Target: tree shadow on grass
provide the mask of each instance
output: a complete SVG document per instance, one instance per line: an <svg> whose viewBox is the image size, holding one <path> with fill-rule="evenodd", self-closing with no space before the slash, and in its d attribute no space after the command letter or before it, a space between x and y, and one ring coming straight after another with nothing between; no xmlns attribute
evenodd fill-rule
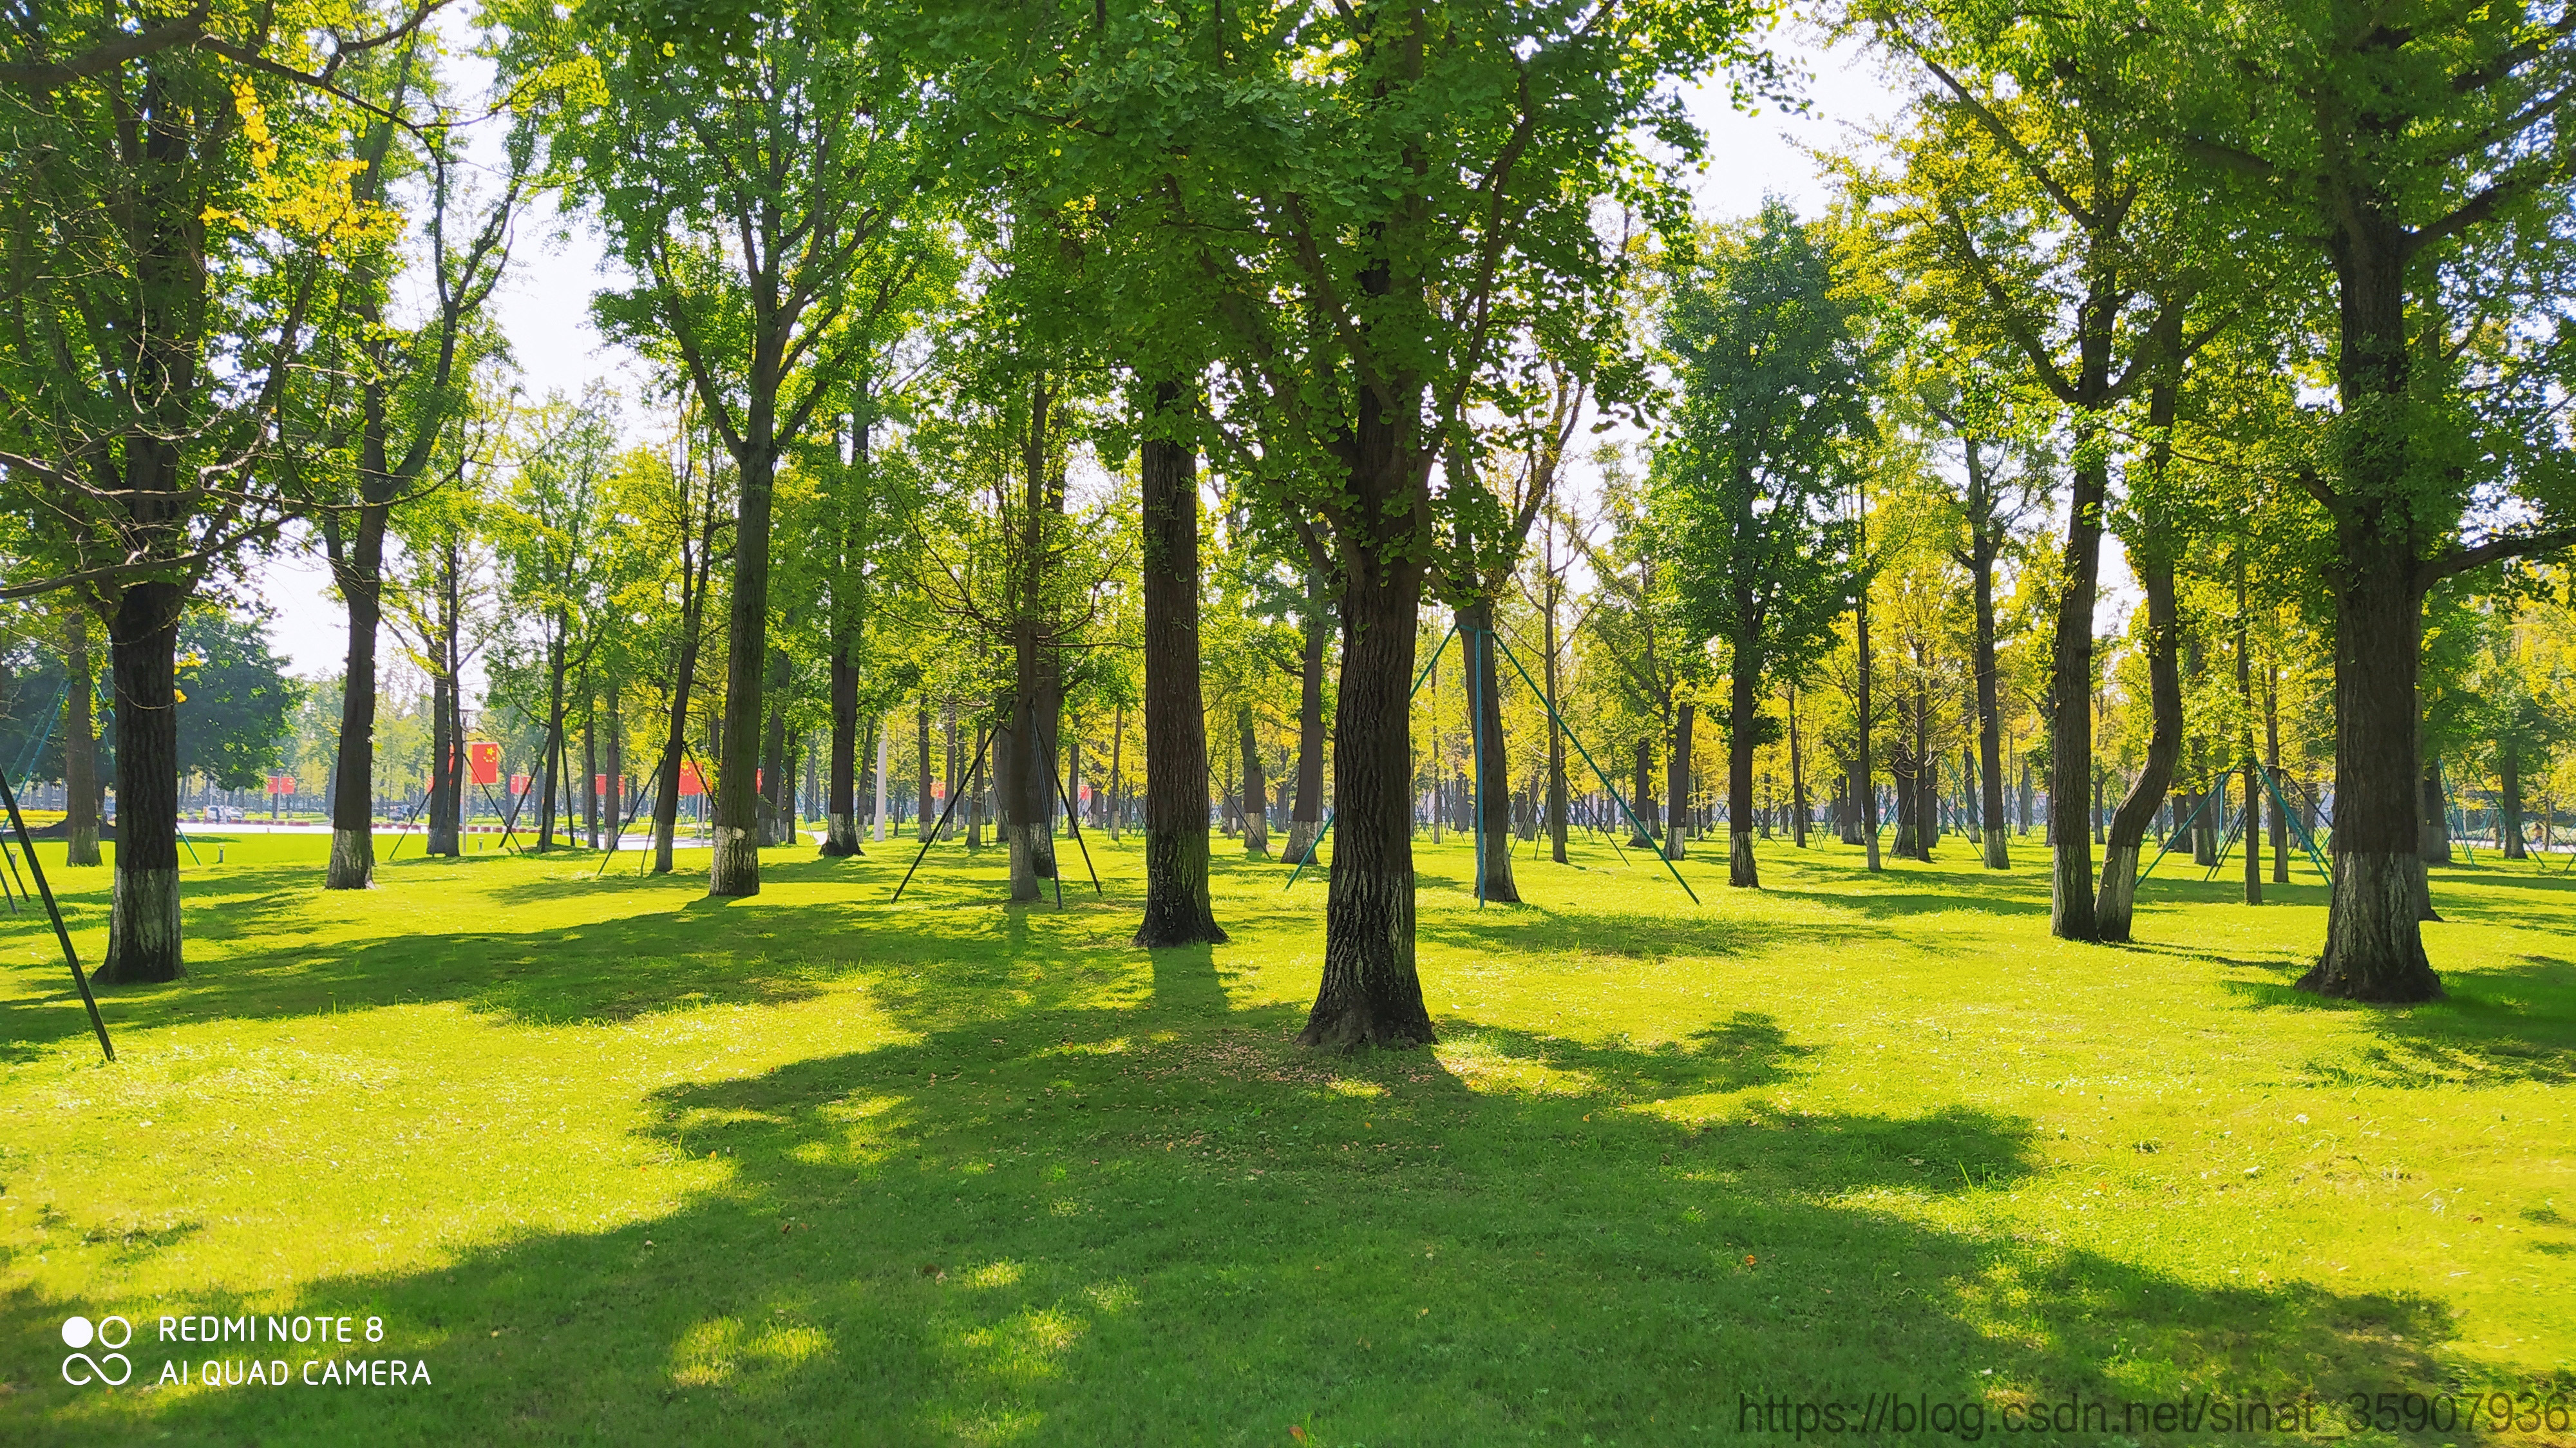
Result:
<svg viewBox="0 0 2576 1448"><path fill-rule="evenodd" d="M2293 988L2297 965L2245 962L2255 978L2221 979L2219 987L2241 1003L2257 1009L2331 1012L2366 1029L2371 1042L2340 1058L2311 1060L2302 1069L2320 1084L2399 1087L2576 1083L2576 963L2550 956L2521 955L2505 965L2445 971L2446 1000L2396 1007L2328 999Z"/></svg>
<svg viewBox="0 0 2576 1448"><path fill-rule="evenodd" d="M1424 1051L1327 1058L1290 1047L1294 1009L1228 1010L1204 951L1155 954L1150 987L1125 1007L994 1007L898 1044L658 1091L650 1151L722 1166L722 1182L649 1222L470 1247L441 1269L310 1282L290 1293L294 1311L384 1317L387 1342L355 1353L426 1361L436 1390L83 1394L51 1380L64 1304L24 1289L0 1303L0 1350L23 1391L0 1402L15 1441L90 1445L165 1431L177 1442L1278 1443L1291 1423L1322 1443L1693 1443L1743 1431L1747 1400L1856 1401L1871 1391L1981 1404L2170 1398L2179 1384L2258 1385L2272 1395L2436 1387L2443 1371L2422 1346L2454 1336L2441 1306L2297 1285L2217 1289L2159 1274L2090 1248L1930 1226L1910 1204L2019 1187L2040 1168L2029 1122L1963 1108L1916 1120L1747 1106L1688 1122L1648 1110L1676 1085L1738 1090L1795 1070L1796 1050L1759 1016L1713 1023L1689 1046L1642 1051L1537 1040L1470 1024L1478 1039L1581 1066L1579 1090L1487 1091ZM185 1306L218 1314L249 1308L212 1297ZM2118 1426L2051 1442L2118 1442Z"/></svg>

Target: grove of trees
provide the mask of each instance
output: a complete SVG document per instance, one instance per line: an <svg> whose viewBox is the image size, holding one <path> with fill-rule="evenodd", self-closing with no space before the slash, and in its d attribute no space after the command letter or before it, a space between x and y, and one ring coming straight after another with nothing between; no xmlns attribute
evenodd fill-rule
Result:
<svg viewBox="0 0 2576 1448"><path fill-rule="evenodd" d="M1749 890L1766 840L2049 874L2054 934L2079 943L2129 940L2140 871L2168 847L2211 867L2241 844L2246 900L2324 860L2332 902L2307 990L2394 1003L2441 993L2420 929L2460 832L2523 859L2566 829L2576 546L2574 7L2077 1L2042 11L1941 0L1852 0L1797 16L1880 67L1890 118L1825 158L1826 204L1699 215L1689 86L1758 107L1795 96L1766 5L1629 1L699 5L76 1L14 10L0 39L0 768L59 785L74 865L95 862L102 792L117 805L107 983L180 976L182 783L309 772L331 800L330 888L367 886L397 798L436 855L469 850L467 742L492 739L530 782L514 823L533 849L604 846L637 817L664 873L703 803L712 895L756 894L764 845L859 859L937 828L1008 851L1011 902L1051 897L1063 816L1143 844L1139 947L1223 941L1208 882L1216 849L1325 873L1322 974L1303 1040L1334 1049L1431 1038L1415 956L1416 838L1472 835L1479 898L1505 908L1582 833L1684 862L1707 839ZM191 689L263 647L238 605L286 549L323 554L350 628L344 666L309 697L254 689L267 722L190 730ZM552 207L606 239L593 316L643 379L622 395L528 374L508 345L506 283Z"/></svg>

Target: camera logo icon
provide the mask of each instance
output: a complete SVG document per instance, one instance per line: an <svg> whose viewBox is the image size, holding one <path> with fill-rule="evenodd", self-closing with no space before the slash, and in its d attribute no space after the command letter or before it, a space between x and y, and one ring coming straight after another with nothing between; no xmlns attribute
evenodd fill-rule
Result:
<svg viewBox="0 0 2576 1448"><path fill-rule="evenodd" d="M123 1316L107 1315L94 1324L88 1317L76 1314L65 1319L60 1332L65 1345L72 1350L62 1362L63 1381L76 1386L101 1383L111 1386L122 1386L131 1376L132 1364L120 1350L132 1341L133 1325ZM87 1350L95 1345L103 1351L94 1359Z"/></svg>

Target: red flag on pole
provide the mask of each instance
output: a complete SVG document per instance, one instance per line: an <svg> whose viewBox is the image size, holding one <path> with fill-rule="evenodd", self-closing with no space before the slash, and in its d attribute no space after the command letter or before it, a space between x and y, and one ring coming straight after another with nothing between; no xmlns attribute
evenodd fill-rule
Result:
<svg viewBox="0 0 2576 1448"><path fill-rule="evenodd" d="M497 742L480 741L469 743L467 750L471 782L481 787L499 783L499 746Z"/></svg>
<svg viewBox="0 0 2576 1448"><path fill-rule="evenodd" d="M523 773L515 773L510 776L509 790L511 794L518 795L526 793L530 785L531 776Z"/></svg>
<svg viewBox="0 0 2576 1448"><path fill-rule="evenodd" d="M681 768L679 794L684 797L702 795L706 792L697 764L693 761L684 761Z"/></svg>

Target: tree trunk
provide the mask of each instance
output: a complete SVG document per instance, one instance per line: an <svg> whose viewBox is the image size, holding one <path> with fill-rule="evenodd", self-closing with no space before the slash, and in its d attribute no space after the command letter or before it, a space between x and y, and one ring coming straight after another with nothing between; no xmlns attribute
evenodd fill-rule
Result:
<svg viewBox="0 0 2576 1448"><path fill-rule="evenodd" d="M1809 813L1802 747L1801 732L1799 727L1797 690L1794 683L1789 690L1787 715L1791 784L1790 817L1793 841L1796 848L1805 849L1808 843Z"/></svg>
<svg viewBox="0 0 2576 1448"><path fill-rule="evenodd" d="M443 672L433 678L431 759L432 769L426 812L425 852L432 857L458 854L458 832L451 805L452 779L459 769L463 750L454 725L454 684Z"/></svg>
<svg viewBox="0 0 2576 1448"><path fill-rule="evenodd" d="M2273 882L2285 885L2289 883L2288 820L2278 793L2280 789L2280 752L2278 660L2267 660L2264 712L2266 739L2265 765L2272 783L2265 793L2273 852Z"/></svg>
<svg viewBox="0 0 2576 1448"><path fill-rule="evenodd" d="M846 644L834 650L830 660L831 736L826 807L826 833L819 852L825 857L844 858L859 855L860 847L855 808L858 736L857 701L857 669Z"/></svg>
<svg viewBox="0 0 2576 1448"><path fill-rule="evenodd" d="M372 772L376 692L377 632L381 616L381 554L389 507L369 499L358 508L356 537L346 558L334 558L332 571L346 603L347 629L344 679L332 817L333 835L324 884L326 889L366 889L372 882ZM370 476L380 474L384 459L378 451Z"/></svg>
<svg viewBox="0 0 2576 1448"><path fill-rule="evenodd" d="M1652 741L1640 736L1635 745L1631 809L1634 819L1628 822L1632 830L1631 848L1650 850L1657 848L1655 832L1661 827L1652 787Z"/></svg>
<svg viewBox="0 0 2576 1448"><path fill-rule="evenodd" d="M686 755L689 705L698 653L704 591L702 580L693 596L683 601L682 634L671 692L664 749L656 769L653 873L664 874L673 871L682 766Z"/></svg>
<svg viewBox="0 0 2576 1448"><path fill-rule="evenodd" d="M2523 837L2523 813L2520 747L2518 738L2510 734L2500 742L2498 753L2499 788L2499 833L2503 857L2508 860L2523 860L2528 857Z"/></svg>
<svg viewBox="0 0 2576 1448"><path fill-rule="evenodd" d="M537 849L541 854L552 848L557 799L562 777L560 762L564 752L566 711L565 684L568 667L566 656L567 621L558 616L548 650L549 708L545 738L540 763L539 820ZM344 782L342 797L346 800L349 790Z"/></svg>
<svg viewBox="0 0 2576 1448"><path fill-rule="evenodd" d="M1685 699L1677 702L1673 711L1673 725L1667 756L1665 845L1667 859L1678 860L1685 858L1691 778L1691 752L1695 722L1695 704Z"/></svg>
<svg viewBox="0 0 2576 1448"><path fill-rule="evenodd" d="M613 850L622 846L627 810L630 806L623 767L622 685L612 681L607 696L607 715L605 772L606 792L603 811L607 833L607 847Z"/></svg>
<svg viewBox="0 0 2576 1448"><path fill-rule="evenodd" d="M2446 794L2442 763L2438 756L2428 752L2423 760L2421 774L2422 802L2419 815L2420 854L2426 864L2450 865L2455 862L2451 836L2448 826Z"/></svg>
<svg viewBox="0 0 2576 1448"><path fill-rule="evenodd" d="M708 894L718 897L748 897L760 890L758 758L762 744L764 673L770 655L767 627L775 459L774 391L755 386L749 402L751 421L745 445L737 455L739 487L733 543L734 576L729 598L727 671L721 751L714 783L713 844Z"/></svg>
<svg viewBox="0 0 2576 1448"><path fill-rule="evenodd" d="M1115 841L1121 837L1123 822L1122 796L1123 782L1122 772L1125 704L1121 703L1114 713L1110 772L1108 780L1105 819L1111 839ZM1309 840L1310 853L1314 842Z"/></svg>
<svg viewBox="0 0 2576 1448"><path fill-rule="evenodd" d="M599 783L595 722L596 700L595 696L585 700L583 729L584 763L580 781L584 803L584 826L589 848L596 850L601 846Z"/></svg>
<svg viewBox="0 0 2576 1448"><path fill-rule="evenodd" d="M2059 938L2080 941L2099 940L2086 787L2092 773L2093 624L2098 583L2101 527L2107 491L2107 464L2098 446L2098 418L2081 418L2064 555L2065 588L2058 601L2051 651L2052 686L2050 819L2052 844L2051 934Z"/></svg>
<svg viewBox="0 0 2576 1448"><path fill-rule="evenodd" d="M1426 1044L1434 1038L1415 964L1415 908L1411 821L1412 756L1409 707L1421 579L1419 566L1371 548L1349 549L1343 605L1343 664L1336 709L1334 765L1338 839L1330 879L1323 978L1300 1043L1339 1049Z"/></svg>
<svg viewBox="0 0 2576 1448"><path fill-rule="evenodd" d="M1871 732L1874 723L1871 708L1871 681L1872 661L1869 632L1868 585L1866 577L1857 591L1855 626L1856 658L1856 756L1852 779L1854 825L1866 850L1866 868L1872 872L1882 870L1874 778L1871 762ZM1866 531L1860 533L1860 556L1866 557ZM1862 512L1865 527L1865 502Z"/></svg>
<svg viewBox="0 0 2576 1448"><path fill-rule="evenodd" d="M792 779L787 747L785 708L793 665L783 650L771 648L764 682L766 715L759 773L755 782L760 799L758 839L765 845L776 846L793 843Z"/></svg>
<svg viewBox="0 0 2576 1448"><path fill-rule="evenodd" d="M66 866L96 866L102 863L100 848L101 786L99 777L93 709L94 683L88 636L88 619L74 612L64 614L66 637L66 682L64 708Z"/></svg>
<svg viewBox="0 0 2576 1448"><path fill-rule="evenodd" d="M2445 992L2423 949L2419 924L2423 892L2418 811L2422 773L2416 688L2420 642L2420 595L2408 584L2415 564L2412 546L2363 536L2345 527L2345 573L2336 580L2336 800L2331 845L2335 867L2326 943L2319 962L2299 982L2300 988L2335 997L2394 1003L2439 999ZM2375 567L2360 567L2376 549Z"/></svg>
<svg viewBox="0 0 2576 1448"><path fill-rule="evenodd" d="M931 841L937 813L931 739L931 714L928 692L918 697L916 712L917 766L917 793L916 835L920 842Z"/></svg>
<svg viewBox="0 0 2576 1448"><path fill-rule="evenodd" d="M1510 806L1511 791L1499 694L1498 654L1492 632L1492 606L1487 600L1456 612L1464 650L1471 724L1477 738L1470 761L1477 774L1471 801L1481 848L1482 898L1489 902L1519 903L1512 863L1513 825Z"/></svg>
<svg viewBox="0 0 2576 1448"><path fill-rule="evenodd" d="M1236 719L1244 776L1242 796L1244 853L1249 857L1268 859L1267 818L1268 788L1259 750L1253 711L1248 703L1238 703Z"/></svg>
<svg viewBox="0 0 2576 1448"><path fill-rule="evenodd" d="M432 856L461 857L466 765L460 682L463 659L460 616L462 610L461 549L452 538L439 543L435 590L439 636L434 645L440 663L434 688L439 716L435 731L446 739L433 756L445 764L434 782L427 845Z"/></svg>
<svg viewBox="0 0 2576 1448"><path fill-rule="evenodd" d="M1147 948L1224 942L1228 937L1213 919L1209 890L1208 761L1200 681L1198 515L1195 453L1177 439L1147 438L1141 456L1146 767L1145 842L1146 901L1134 944ZM1154 387L1154 409L1169 427L1180 426L1180 385L1163 381Z"/></svg>
<svg viewBox="0 0 2576 1448"><path fill-rule="evenodd" d="M177 584L155 581L127 585L109 627L113 711L117 742L118 843L106 955L94 979L103 984L166 982L184 976L177 860L177 752L175 650L186 594Z"/></svg>
<svg viewBox="0 0 2576 1448"><path fill-rule="evenodd" d="M1557 864L1568 864L1568 792L1566 742L1559 718L1559 662L1555 600L1557 587L1551 556L1544 624L1545 659L1542 678L1548 722L1546 824L1551 846L1551 859Z"/></svg>
<svg viewBox="0 0 2576 1448"><path fill-rule="evenodd" d="M1298 755L1285 861L1292 864L1309 863L1319 840L1325 745L1323 710L1323 687L1330 615L1321 560L1310 557L1303 614ZM1309 541L1310 555L1318 546Z"/></svg>
<svg viewBox="0 0 2576 1448"><path fill-rule="evenodd" d="M2150 689L2151 733L2143 765L2113 816L2104 853L2095 914L2099 940L2118 942L2130 941L2138 864L2145 836L2165 798L2181 750L2185 725L2178 660L2178 611L2173 562L2151 543L2138 551L2138 574L2146 599L2148 614L2147 659Z"/></svg>
<svg viewBox="0 0 2576 1448"><path fill-rule="evenodd" d="M1736 887L1759 888L1751 825L1754 806L1755 759L1760 700L1757 691L1760 669L1747 662L1739 649L1730 684L1728 803L1730 847L1729 884Z"/></svg>

